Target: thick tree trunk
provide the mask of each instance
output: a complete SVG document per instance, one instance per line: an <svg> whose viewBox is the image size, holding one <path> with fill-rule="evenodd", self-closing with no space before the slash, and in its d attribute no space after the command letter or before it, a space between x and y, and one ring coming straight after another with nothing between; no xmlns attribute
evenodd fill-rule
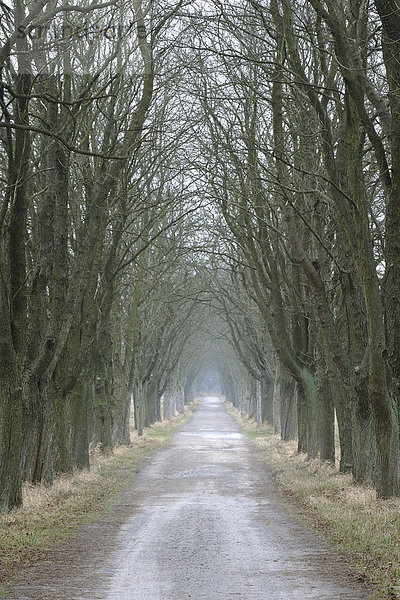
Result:
<svg viewBox="0 0 400 600"><path fill-rule="evenodd" d="M374 423L376 451L376 488L378 497L386 498L391 495L393 482L390 481L391 443L393 431L393 414L386 384L386 367L383 357L385 345L383 314L376 271L373 245L369 228L368 213L362 167L362 141L361 126L352 99L347 99L346 108L347 160L350 184L353 198L356 204L354 215L356 230L356 240L358 252L357 263L362 282L365 301L368 337L368 389Z"/></svg>
<svg viewBox="0 0 400 600"><path fill-rule="evenodd" d="M308 425L307 421L308 417L307 404L303 387L298 384L296 385L297 392L297 413L298 431L297 435L298 441L297 449L298 453L307 453L308 445L308 437L307 433L308 429Z"/></svg>
<svg viewBox="0 0 400 600"><path fill-rule="evenodd" d="M77 383L69 395L69 402L71 406L72 422L72 453L73 467L80 470L85 469L89 469L89 441L88 418L88 391L90 384L86 379L82 378Z"/></svg>
<svg viewBox="0 0 400 600"><path fill-rule="evenodd" d="M298 389L300 394L303 394L306 406L307 422L306 420L307 438L307 455L311 458L316 458L319 453L319 432L318 428L319 420L319 409L318 386L317 377L312 372L307 371L303 373L302 379L298 383Z"/></svg>
<svg viewBox="0 0 400 600"><path fill-rule="evenodd" d="M145 423L147 427L151 426L152 424L156 422L157 418L156 412L157 412L156 406L157 384L156 377L153 376L146 384L146 394L145 398L146 410L146 421Z"/></svg>
<svg viewBox="0 0 400 600"><path fill-rule="evenodd" d="M326 461L335 464L335 419L334 406L332 394L331 383L324 365L319 365L318 374L318 392L320 409L319 416L319 435L320 457L322 461Z"/></svg>
<svg viewBox="0 0 400 600"><path fill-rule="evenodd" d="M103 453L107 453L112 452L112 442L113 420L112 406L114 387L113 354L113 349L112 338L110 329L111 313L113 301L113 289L109 284L106 273L104 282L105 290L102 305L101 313L98 324L98 329L93 351L94 393L93 397L94 409L94 437L93 442L94 446L99 447Z"/></svg>
<svg viewBox="0 0 400 600"><path fill-rule="evenodd" d="M30 138L28 108L32 77L30 73L26 38L24 34L19 36L16 44L18 73L16 77L16 86L17 96L14 101L14 121L22 127L15 130L15 146L13 147L12 136L8 140L8 165L9 175L8 184L12 200L9 211L8 228L1 231L0 250L0 511L6 512L22 503L20 459L21 457L23 394L22 366L26 348L27 307L28 301L26 248L28 198L27 187L31 142ZM19 0L15 2L14 23L17 30L25 15L24 5Z"/></svg>
<svg viewBox="0 0 400 600"><path fill-rule="evenodd" d="M273 394L274 382L266 372L261 380L261 409L262 423L267 422L272 424L273 420Z"/></svg>
<svg viewBox="0 0 400 600"><path fill-rule="evenodd" d="M93 401L94 409L94 437L91 444L99 448L101 452L108 453L112 451L112 428L113 424L111 408L111 397L112 387L110 379L111 375L109 369L110 365L99 365L104 359L98 359L94 385Z"/></svg>
<svg viewBox="0 0 400 600"><path fill-rule="evenodd" d="M346 396L343 391L341 386L336 385L337 379L332 377L331 381L333 381L332 387L334 390L334 399L335 409L338 426L340 449L340 464L339 468L340 472L345 473L352 472L354 463L353 456L353 435L352 426L351 407Z"/></svg>
<svg viewBox="0 0 400 600"><path fill-rule="evenodd" d="M130 445L130 416L131 394L124 381L119 381L119 384L114 388L113 405L113 431L112 435L113 445Z"/></svg>
<svg viewBox="0 0 400 600"><path fill-rule="evenodd" d="M175 403L174 396L170 389L168 389L164 392L163 399L163 418L166 419L170 419L174 417L175 415Z"/></svg>
<svg viewBox="0 0 400 600"><path fill-rule="evenodd" d="M254 378L250 376L248 387L248 407L247 411L249 418L255 418L256 420L257 414L257 401L256 386L256 382Z"/></svg>
<svg viewBox="0 0 400 600"><path fill-rule="evenodd" d="M384 288L387 346L387 357L392 377L392 391L396 402L398 419L400 418L400 92L400 82L399 61L400 43L399 38L400 16L397 3L392 0L374 0L383 24L383 43L384 57L389 87L389 101L391 113L391 130L390 144L392 165L391 166L391 181L390 192L387 203L386 220L386 270ZM377 422L376 431L378 451L378 482L381 497L385 497L387 484L390 478L385 455L379 450L390 445L390 437L388 408L379 404L379 398L375 398ZM371 377L373 381L379 380L383 376L376 370ZM393 483L397 489L400 483L397 481ZM398 421L397 431L400 432L400 425ZM397 448L399 444L391 445ZM398 462L398 455L394 458Z"/></svg>
<svg viewBox="0 0 400 600"><path fill-rule="evenodd" d="M73 449L72 426L71 414L69 402L66 398L61 397L55 393L54 402L55 425L54 446L55 459L54 462L54 471L56 474L65 473L72 473L73 469Z"/></svg>
<svg viewBox="0 0 400 600"><path fill-rule="evenodd" d="M182 386L178 383L176 387L176 409L179 414L182 414L184 411L184 393L183 386Z"/></svg>
<svg viewBox="0 0 400 600"><path fill-rule="evenodd" d="M21 505L22 501L21 483L20 456L22 436L22 393L21 388L18 384L19 378L15 367L10 364L7 371L2 373L0 381L0 512L7 512L14 507Z"/></svg>
<svg viewBox="0 0 400 600"><path fill-rule="evenodd" d="M282 373L281 378L281 435L283 440L291 440L295 438L297 434L297 405L296 382L285 369Z"/></svg>
<svg viewBox="0 0 400 600"><path fill-rule="evenodd" d="M135 427L139 436L142 436L143 432L144 422L144 394L143 385L140 379L137 379L135 383L134 392L134 409Z"/></svg>
<svg viewBox="0 0 400 600"><path fill-rule="evenodd" d="M48 389L42 389L39 384L36 393L36 397L39 408L37 426L38 424L37 442L35 448L35 452L32 473L32 483L44 482L49 485L53 484L55 451L54 444L54 424L55 420L54 411L54 407L48 393Z"/></svg>
<svg viewBox="0 0 400 600"><path fill-rule="evenodd" d="M275 376L272 403L272 420L273 430L275 434L281 434L281 407L285 400L283 397L284 392L282 388L283 367L280 361L278 361ZM286 416L282 414L283 418Z"/></svg>

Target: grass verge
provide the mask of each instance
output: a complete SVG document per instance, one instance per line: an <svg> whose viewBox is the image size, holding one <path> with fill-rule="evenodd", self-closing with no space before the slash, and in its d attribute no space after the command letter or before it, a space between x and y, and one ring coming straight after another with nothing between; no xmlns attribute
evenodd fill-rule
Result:
<svg viewBox="0 0 400 600"><path fill-rule="evenodd" d="M382 501L376 499L375 491L371 487L354 485L351 475L340 474L334 466L315 460L308 460L305 455L297 455L297 442L282 442L280 436L274 435L270 425L259 426L252 420L243 419L235 408L229 406L228 411L235 418L251 441L263 451L265 459L280 486L300 508L307 521L323 533L329 541L333 542L337 549L351 561L357 578L371 585L373 600L400 600L400 498Z"/></svg>
<svg viewBox="0 0 400 600"><path fill-rule="evenodd" d="M90 471L77 471L72 474L57 477L53 486L23 484L23 507L12 511L8 514L0 514L0 596L4 595L8 586L20 570L45 558L47 551L52 549L59 543L77 534L81 527L92 522L108 511L121 492L132 482L139 466L147 456L171 440L176 430L186 422L193 412L194 405L185 408L185 413L170 420L155 424L145 430L142 438L132 433L132 443L130 447L117 447L112 456L104 457L96 453L92 457Z"/></svg>

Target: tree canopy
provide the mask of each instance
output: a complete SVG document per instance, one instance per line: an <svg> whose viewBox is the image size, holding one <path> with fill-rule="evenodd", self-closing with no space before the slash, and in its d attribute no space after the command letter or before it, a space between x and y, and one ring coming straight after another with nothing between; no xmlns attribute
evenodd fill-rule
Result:
<svg viewBox="0 0 400 600"><path fill-rule="evenodd" d="M1 5L0 173L2 193L0 216L0 507L4 512L21 503L22 481L51 483L55 474L88 467L92 448L110 453L116 444L129 444L131 411L137 430L174 414L209 385L259 422L269 420L284 439L297 437L299 452L335 462L335 422L339 432L340 470L353 472L355 481L372 483L381 499L399 493L400 333L400 84L399 53L400 7L389 0L230 1L116 0L101 2L51 0L19 1Z"/></svg>

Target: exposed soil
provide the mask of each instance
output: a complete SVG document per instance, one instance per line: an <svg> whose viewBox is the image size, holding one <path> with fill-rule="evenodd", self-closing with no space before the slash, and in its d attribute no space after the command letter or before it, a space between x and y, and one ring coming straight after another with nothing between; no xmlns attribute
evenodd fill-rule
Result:
<svg viewBox="0 0 400 600"><path fill-rule="evenodd" d="M282 495L267 470L260 454L240 432L239 427L218 398L207 397L190 420L175 436L173 442L147 459L130 488L125 491L109 513L99 521L83 529L79 536L48 554L46 561L28 569L18 583L8 590L7 600L186 600L242 598L248 600L367 600L369 591L350 577L348 565L337 557L332 549L305 525Z"/></svg>

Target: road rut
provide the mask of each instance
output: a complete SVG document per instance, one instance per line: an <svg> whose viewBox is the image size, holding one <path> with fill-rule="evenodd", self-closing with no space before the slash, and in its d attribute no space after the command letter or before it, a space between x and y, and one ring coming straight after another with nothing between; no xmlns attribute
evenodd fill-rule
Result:
<svg viewBox="0 0 400 600"><path fill-rule="evenodd" d="M172 443L149 458L136 477L132 486L124 492L112 510L98 522L86 527L78 537L50 554L48 561L30 569L20 581L9 590L6 600L184 600L188 599L299 600L355 600L368 598L367 590L348 576L348 567L321 538L308 528L285 501L264 465L261 455L240 432L238 425L225 411L222 401L216 397L206 397L188 423L176 434Z"/></svg>

